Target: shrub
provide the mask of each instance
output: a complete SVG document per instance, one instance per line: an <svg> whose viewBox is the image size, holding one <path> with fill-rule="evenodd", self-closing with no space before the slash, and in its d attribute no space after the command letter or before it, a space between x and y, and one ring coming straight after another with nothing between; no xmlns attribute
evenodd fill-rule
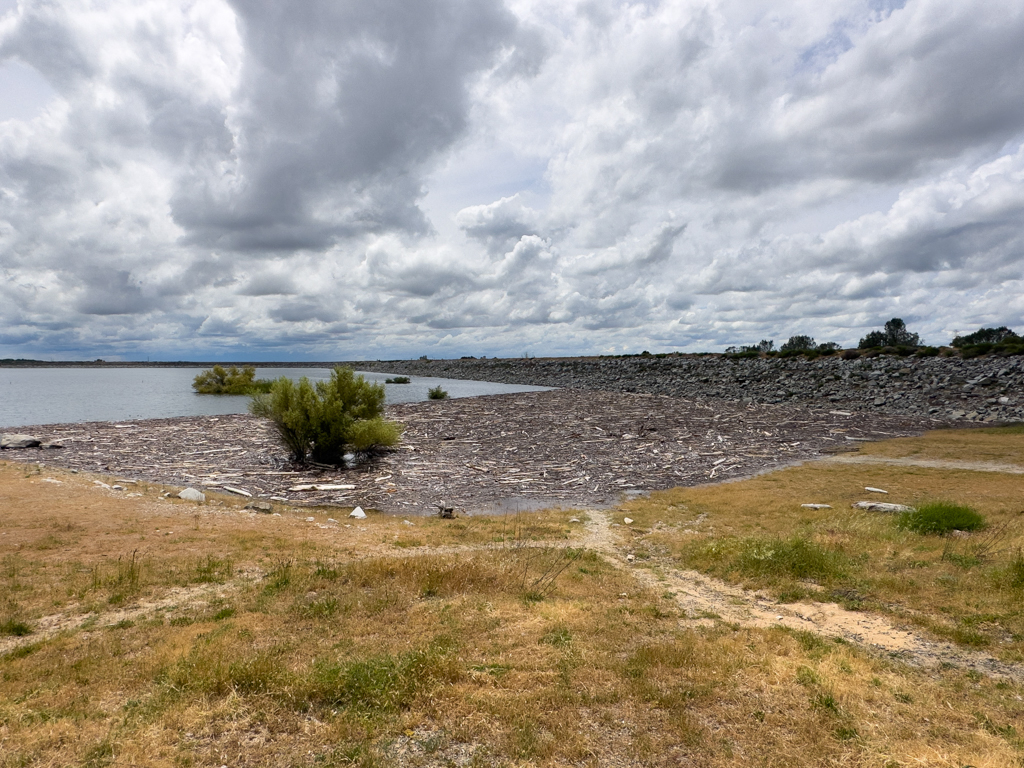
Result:
<svg viewBox="0 0 1024 768"><path fill-rule="evenodd" d="M925 504L914 510L901 513L897 519L897 527L903 530L908 530L921 534L935 534L942 535L955 530L968 531L980 530L985 527L984 518L970 507L947 502L934 502Z"/></svg>
<svg viewBox="0 0 1024 768"><path fill-rule="evenodd" d="M194 390L199 394L214 394L245 395L269 391L272 384L271 380L255 379L255 366L246 366L240 369L235 366L226 369L219 365L214 365L212 369L205 370L195 377L192 385Z"/></svg>
<svg viewBox="0 0 1024 768"><path fill-rule="evenodd" d="M394 377L385 379L385 383L396 384L409 384L411 380L406 376L398 376Z"/></svg>
<svg viewBox="0 0 1024 768"><path fill-rule="evenodd" d="M310 457L317 462L343 465L346 452L367 453L397 444L403 427L397 423L385 421L382 416L385 397L384 385L368 383L362 376L356 376L351 369L338 366L334 369L329 380L312 384L303 376L297 384L285 377L276 380L268 393L254 395L249 408L251 413L271 420L281 440L297 462L304 462Z"/></svg>
<svg viewBox="0 0 1024 768"><path fill-rule="evenodd" d="M859 341L858 348L863 349L868 349L880 347L908 347L915 348L921 345L919 335L908 331L903 320L899 318L893 318L885 323L884 330L880 331L873 331L869 333Z"/></svg>
<svg viewBox="0 0 1024 768"><path fill-rule="evenodd" d="M432 400L438 400L447 399L449 394L439 385L428 390L428 397Z"/></svg>

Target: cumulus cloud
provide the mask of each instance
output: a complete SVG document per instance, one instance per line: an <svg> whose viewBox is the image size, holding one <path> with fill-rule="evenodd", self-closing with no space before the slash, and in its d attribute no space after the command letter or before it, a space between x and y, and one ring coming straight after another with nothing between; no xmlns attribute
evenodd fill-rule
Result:
<svg viewBox="0 0 1024 768"><path fill-rule="evenodd" d="M645 2L522 0L433 0L360 4L313 0L296 7L256 0L169 3L162 0L36 1L0 10L0 90L7 84L18 106L0 119L0 355L154 356L375 357L405 355L557 353L713 348L799 333L848 343L897 314L935 343L982 323L1024 327L1024 53L1024 8L1012 0L979 3L956 0L656 0Z"/></svg>

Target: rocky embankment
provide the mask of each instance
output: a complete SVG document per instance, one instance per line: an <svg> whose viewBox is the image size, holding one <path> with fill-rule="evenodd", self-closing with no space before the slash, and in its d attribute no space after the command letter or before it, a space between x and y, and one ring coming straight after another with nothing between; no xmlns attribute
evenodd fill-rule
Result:
<svg viewBox="0 0 1024 768"><path fill-rule="evenodd" d="M911 415L965 421L1024 421L1024 357L982 357L966 360L955 357L917 357L880 356L847 360L837 356L808 360L802 357L732 359L717 355L661 357L431 360L356 362L357 369L400 374L651 394L690 398L710 398L759 403L812 403L841 409Z"/></svg>

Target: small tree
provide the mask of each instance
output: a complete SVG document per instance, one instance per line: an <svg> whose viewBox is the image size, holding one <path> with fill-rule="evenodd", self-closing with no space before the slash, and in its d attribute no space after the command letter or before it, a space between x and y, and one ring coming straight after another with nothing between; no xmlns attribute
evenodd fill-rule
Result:
<svg viewBox="0 0 1024 768"><path fill-rule="evenodd" d="M788 341L782 344L781 349L782 352L795 351L807 351L816 349L815 341L812 337L805 335L796 335L790 337Z"/></svg>
<svg viewBox="0 0 1024 768"><path fill-rule="evenodd" d="M884 331L872 331L859 341L858 347L863 350L875 347L891 346L896 347L900 346L913 347L920 347L920 338L918 334L909 332L903 320L899 318L893 318L885 323Z"/></svg>
<svg viewBox="0 0 1024 768"><path fill-rule="evenodd" d="M322 463L343 465L346 452L367 453L397 444L403 425L383 420L385 389L382 384L371 384L348 368L335 367L329 380L312 383L304 376L297 384L286 377L274 381L269 393L254 395L249 407L251 413L271 420L281 440L297 462L304 462L309 458Z"/></svg>
<svg viewBox="0 0 1024 768"><path fill-rule="evenodd" d="M983 328L973 333L963 336L957 336L952 341L952 346L958 348L988 343L989 344L996 344L1005 340L1016 341L1020 339L1018 335L1007 327L1003 326L998 328Z"/></svg>

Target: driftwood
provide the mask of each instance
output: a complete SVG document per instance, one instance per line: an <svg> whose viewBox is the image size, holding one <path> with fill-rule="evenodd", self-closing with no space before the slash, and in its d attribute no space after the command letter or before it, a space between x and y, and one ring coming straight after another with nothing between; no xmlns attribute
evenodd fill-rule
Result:
<svg viewBox="0 0 1024 768"><path fill-rule="evenodd" d="M393 405L387 415L406 424L399 449L350 468L293 465L266 422L248 415L141 420L129 423L87 423L18 428L47 440L60 440L65 449L4 451L2 458L33 461L132 478L302 504L356 505L404 515L436 514L438 508L454 508L462 513L492 512L558 505L569 507L607 504L630 495L751 475L766 469L851 448L858 442L912 434L941 424L934 419L855 413L791 405L752 405L712 400L695 401L658 396L576 390L558 390Z"/></svg>

